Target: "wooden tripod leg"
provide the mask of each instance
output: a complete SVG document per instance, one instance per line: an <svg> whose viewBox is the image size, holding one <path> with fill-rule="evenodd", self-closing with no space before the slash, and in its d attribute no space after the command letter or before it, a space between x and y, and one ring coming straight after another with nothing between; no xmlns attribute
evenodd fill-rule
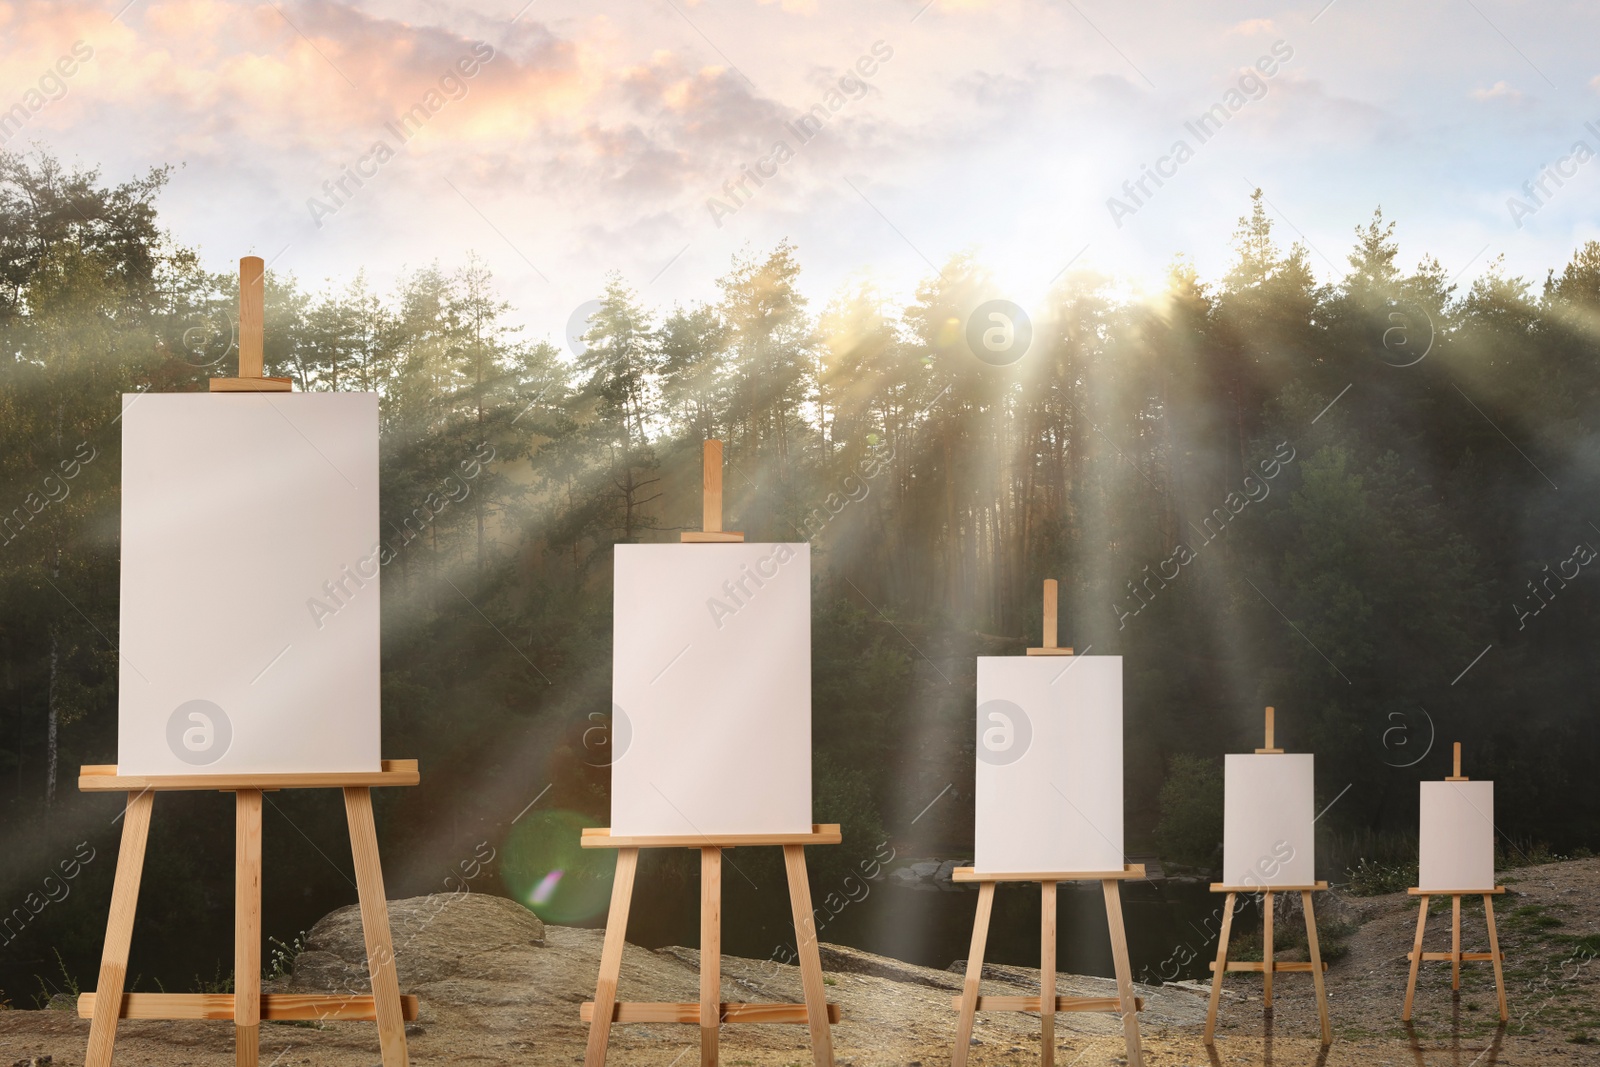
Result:
<svg viewBox="0 0 1600 1067"><path fill-rule="evenodd" d="M1214 965L1214 972L1206 1022L1203 1033L1203 1042L1208 1046L1213 1045L1214 1033L1223 979L1227 964L1227 954L1236 894L1229 892L1226 897L1217 953Z"/></svg>
<svg viewBox="0 0 1600 1067"><path fill-rule="evenodd" d="M1332 1035L1326 993L1325 984L1311 891L1301 890L1302 908L1305 922L1312 974L1320 1021L1322 1046L1326 1047L1331 1044Z"/></svg>
<svg viewBox="0 0 1600 1067"><path fill-rule="evenodd" d="M1403 1005L1402 1022L1411 1021L1413 1003L1419 969L1422 958L1422 949L1425 929L1429 908L1429 897L1423 894L1420 898L1420 909L1413 947L1409 976Z"/></svg>
<svg viewBox="0 0 1600 1067"><path fill-rule="evenodd" d="M1137 1004L1132 977L1131 965L1120 903L1120 881L1106 878L1102 884L1112 948L1126 1050L1127 1067L1142 1067L1143 1063Z"/></svg>
<svg viewBox="0 0 1600 1067"><path fill-rule="evenodd" d="M984 954L996 883L992 882L981 882L964 981L952 1060L953 1067L966 1067L979 994Z"/></svg>
<svg viewBox="0 0 1600 1067"><path fill-rule="evenodd" d="M124 813L121 847L115 873L112 897L85 1062L88 1067L111 1067L117 1022L122 1002L134 919L150 822L154 793L147 790L130 795Z"/></svg>
<svg viewBox="0 0 1600 1067"><path fill-rule="evenodd" d="M1491 956L1496 984L1500 1020L1503 1023L1508 1021L1508 1009L1503 978L1502 964L1493 909L1493 896L1485 894L1483 898Z"/></svg>
<svg viewBox="0 0 1600 1067"><path fill-rule="evenodd" d="M604 1067L624 948L626 928L639 852L638 848L621 848L618 853L606 930L603 944L585 1060L586 1067Z"/></svg>
<svg viewBox="0 0 1600 1067"><path fill-rule="evenodd" d="M239 789L236 794L236 847L234 1007L237 1067L257 1067L259 1055L261 952L262 834L262 791L255 789Z"/></svg>
<svg viewBox="0 0 1600 1067"><path fill-rule="evenodd" d="M700 1026L701 1030L701 1067L717 1067L720 1018L720 930L721 908L721 848L701 848Z"/></svg>
<svg viewBox="0 0 1600 1067"><path fill-rule="evenodd" d="M1272 1006L1274 965L1273 930L1275 915L1274 894L1270 890L1264 893L1263 914L1263 979L1264 985L1263 996L1264 1008L1270 1010Z"/></svg>
<svg viewBox="0 0 1600 1067"><path fill-rule="evenodd" d="M833 1067L833 1053L824 982L805 860L804 845L783 845L796 937L796 945L807 1012L814 1064L818 1067Z"/></svg>
<svg viewBox="0 0 1600 1067"><path fill-rule="evenodd" d="M1041 1019L1041 1067L1054 1067L1055 1038L1054 1033L1055 1023L1057 883L1045 881L1041 883L1041 986L1040 997Z"/></svg>
<svg viewBox="0 0 1600 1067"><path fill-rule="evenodd" d="M1452 991L1459 990L1460 980L1461 949L1460 940L1460 919L1461 899L1460 895L1452 895L1452 944L1451 955L1452 969Z"/></svg>
<svg viewBox="0 0 1600 1067"><path fill-rule="evenodd" d="M351 842L368 966L380 1043L382 1067L406 1067L409 1062L399 988L370 791L369 787L345 787L343 791Z"/></svg>

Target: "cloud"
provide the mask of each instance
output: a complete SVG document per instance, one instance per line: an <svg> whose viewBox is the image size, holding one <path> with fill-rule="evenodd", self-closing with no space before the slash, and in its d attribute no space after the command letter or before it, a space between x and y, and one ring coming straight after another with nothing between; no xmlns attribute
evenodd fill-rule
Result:
<svg viewBox="0 0 1600 1067"><path fill-rule="evenodd" d="M1502 100L1514 104L1520 104L1526 99L1525 94L1520 90L1512 87L1503 79L1486 88L1475 89L1469 94L1471 98L1480 101Z"/></svg>
<svg viewBox="0 0 1600 1067"><path fill-rule="evenodd" d="M1242 36L1259 35L1275 35L1279 33L1272 19L1259 18L1242 21L1231 28L1228 33Z"/></svg>

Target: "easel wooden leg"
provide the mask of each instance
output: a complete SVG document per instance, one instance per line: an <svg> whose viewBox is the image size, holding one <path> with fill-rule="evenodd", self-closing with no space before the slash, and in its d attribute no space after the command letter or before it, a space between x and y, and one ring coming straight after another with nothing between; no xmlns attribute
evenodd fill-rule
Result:
<svg viewBox="0 0 1600 1067"><path fill-rule="evenodd" d="M1311 892L1302 890L1302 908L1306 926L1307 937L1312 973L1320 1020L1322 1045L1325 1047L1332 1043L1331 1027L1323 971Z"/></svg>
<svg viewBox="0 0 1600 1067"><path fill-rule="evenodd" d="M1263 914L1263 980L1264 984L1263 997L1264 1007L1268 1010L1272 1008L1273 985L1273 931L1275 916L1274 894L1270 890L1264 893Z"/></svg>
<svg viewBox="0 0 1600 1067"><path fill-rule="evenodd" d="M1413 947L1410 969L1402 1015L1402 1022L1411 1021L1413 1003L1419 969L1422 958L1424 933L1429 909L1429 897L1423 894L1420 898L1420 909Z"/></svg>
<svg viewBox="0 0 1600 1067"><path fill-rule="evenodd" d="M965 975L952 1062L954 1067L966 1067L968 1058L982 973L983 959L996 884L992 882L981 882Z"/></svg>
<svg viewBox="0 0 1600 1067"><path fill-rule="evenodd" d="M1045 881L1041 883L1041 1001L1041 1067L1054 1067L1055 1037L1055 1023L1057 883Z"/></svg>
<svg viewBox="0 0 1600 1067"><path fill-rule="evenodd" d="M717 1067L720 1018L720 942L721 848L701 848L701 894L700 993L701 1067Z"/></svg>
<svg viewBox="0 0 1600 1067"><path fill-rule="evenodd" d="M262 791L254 789L239 789L236 794L236 853L234 1011L237 1067L257 1067L259 1055L261 952L262 830Z"/></svg>
<svg viewBox="0 0 1600 1067"><path fill-rule="evenodd" d="M1460 915L1461 899L1460 895L1452 895L1452 991L1459 990L1460 978L1461 947L1460 942Z"/></svg>
<svg viewBox="0 0 1600 1067"><path fill-rule="evenodd" d="M626 928L639 852L638 848L621 848L618 855L594 1001L594 1009L585 1057L585 1067L604 1067L624 948Z"/></svg>
<svg viewBox="0 0 1600 1067"><path fill-rule="evenodd" d="M1127 1067L1143 1067L1142 1050L1138 1019L1138 1011L1133 982L1129 955L1120 903L1120 881L1106 878L1102 884L1111 939L1126 1049Z"/></svg>
<svg viewBox="0 0 1600 1067"><path fill-rule="evenodd" d="M1495 977L1500 1020L1503 1023L1508 1021L1508 1009L1503 979L1502 964L1493 909L1493 896L1486 894L1483 897L1491 957Z"/></svg>
<svg viewBox="0 0 1600 1067"><path fill-rule="evenodd" d="M121 846L115 875L105 943L97 981L95 1002L86 1056L86 1067L111 1067L117 1022L120 1015L135 913L150 822L154 793L146 790L136 794L130 792L124 815Z"/></svg>
<svg viewBox="0 0 1600 1067"><path fill-rule="evenodd" d="M1227 964L1227 954L1236 897L1235 893L1230 892L1226 896L1215 966L1206 1022L1203 1033L1203 1042L1208 1046L1213 1044L1214 1033L1220 999L1221 988Z"/></svg>
<svg viewBox="0 0 1600 1067"><path fill-rule="evenodd" d="M350 833L361 915L383 1067L406 1067L409 1063L397 974L370 792L369 787L344 787L343 792Z"/></svg>
<svg viewBox="0 0 1600 1067"><path fill-rule="evenodd" d="M805 860L804 845L783 845L796 935L796 944L807 1011L814 1063L818 1067L833 1067L833 1056L824 982Z"/></svg>

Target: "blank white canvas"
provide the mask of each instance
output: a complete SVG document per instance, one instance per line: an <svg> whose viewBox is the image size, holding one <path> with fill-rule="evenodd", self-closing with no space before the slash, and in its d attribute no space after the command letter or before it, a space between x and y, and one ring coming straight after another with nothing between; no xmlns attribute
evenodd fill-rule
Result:
<svg viewBox="0 0 1600 1067"><path fill-rule="evenodd" d="M980 872L1117 872L1123 868L1122 657L980 657L977 662L977 728L975 866Z"/></svg>
<svg viewBox="0 0 1600 1067"><path fill-rule="evenodd" d="M1494 808L1493 785L1491 781L1450 782L1446 781L1421 782L1419 852L1419 888L1426 890L1491 890L1494 886Z"/></svg>
<svg viewBox="0 0 1600 1067"><path fill-rule="evenodd" d="M121 421L123 446L118 764L124 774L210 774L371 771L380 766L378 523L378 401L371 393L125 394Z"/></svg>
<svg viewBox="0 0 1600 1067"><path fill-rule="evenodd" d="M809 544L730 543L616 545L614 571L613 715L626 716L626 729L613 727L618 743L612 766L611 830L614 834L645 835L803 833L811 830L811 676Z"/></svg>
<svg viewBox="0 0 1600 1067"><path fill-rule="evenodd" d="M1223 885L1263 887L1307 885L1314 884L1314 757L1310 754L1228 754L1225 758L1225 796Z"/></svg>

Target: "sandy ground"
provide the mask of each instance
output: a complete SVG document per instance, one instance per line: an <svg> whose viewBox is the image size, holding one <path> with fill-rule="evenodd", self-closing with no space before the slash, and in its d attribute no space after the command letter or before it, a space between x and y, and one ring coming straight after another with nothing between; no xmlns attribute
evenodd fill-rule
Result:
<svg viewBox="0 0 1600 1067"><path fill-rule="evenodd" d="M1417 904L1400 895L1328 903L1357 925L1327 977L1335 1041L1321 1050L1309 976L1278 976L1273 1012L1263 1012L1259 976L1229 976L1215 1049L1203 1046L1204 994L1189 986L1140 987L1145 1061L1150 1065L1260 1064L1368 1067L1473 1067L1600 1064L1600 859L1520 869L1501 878L1510 891L1497 905L1512 1019L1499 1027L1489 964L1466 965L1461 992L1452 996L1448 963L1425 964L1413 1029L1399 1020ZM408 1029L412 1064L561 1064L581 1062L586 1034L577 1007L592 995L601 938L598 932L545 926L510 901L469 894L393 902L402 988L422 997L422 1015ZM929 1067L950 1062L960 975L831 947L825 957L829 998L840 1005L844 1019L833 1028L836 1060L842 1067ZM119 1028L117 1064L157 1067L217 1067L234 1062L231 1024L128 1021ZM262 1025L261 1065L378 1065L377 1033L369 1023L268 1024ZM82 1064L89 1023L63 1011L0 1011L0 1066L39 1061L62 1067ZM354 909L344 909L321 922L283 990L360 988L361 949ZM630 1000L691 1001L697 997L697 953L681 948L650 952L630 945L623 963L622 996ZM691 1026L628 1024L613 1028L611 1064L692 1067L698 1060L698 1031ZM804 1026L724 1026L721 1062L732 1067L772 1067L812 1063ZM1061 1067L1125 1064L1119 1021L1109 1014L1058 1015L1056 1063ZM1015 1013L980 1014L970 1062L978 1066L1038 1063L1038 1016ZM727 957L723 963L725 1001L800 1000L799 976L793 967ZM1006 967L985 968L984 993L1037 993L1038 972ZM1061 974L1060 993L1107 995L1112 982ZM1481 908L1464 914L1464 949L1486 949ZM1448 904L1430 923L1428 949L1448 948Z"/></svg>

